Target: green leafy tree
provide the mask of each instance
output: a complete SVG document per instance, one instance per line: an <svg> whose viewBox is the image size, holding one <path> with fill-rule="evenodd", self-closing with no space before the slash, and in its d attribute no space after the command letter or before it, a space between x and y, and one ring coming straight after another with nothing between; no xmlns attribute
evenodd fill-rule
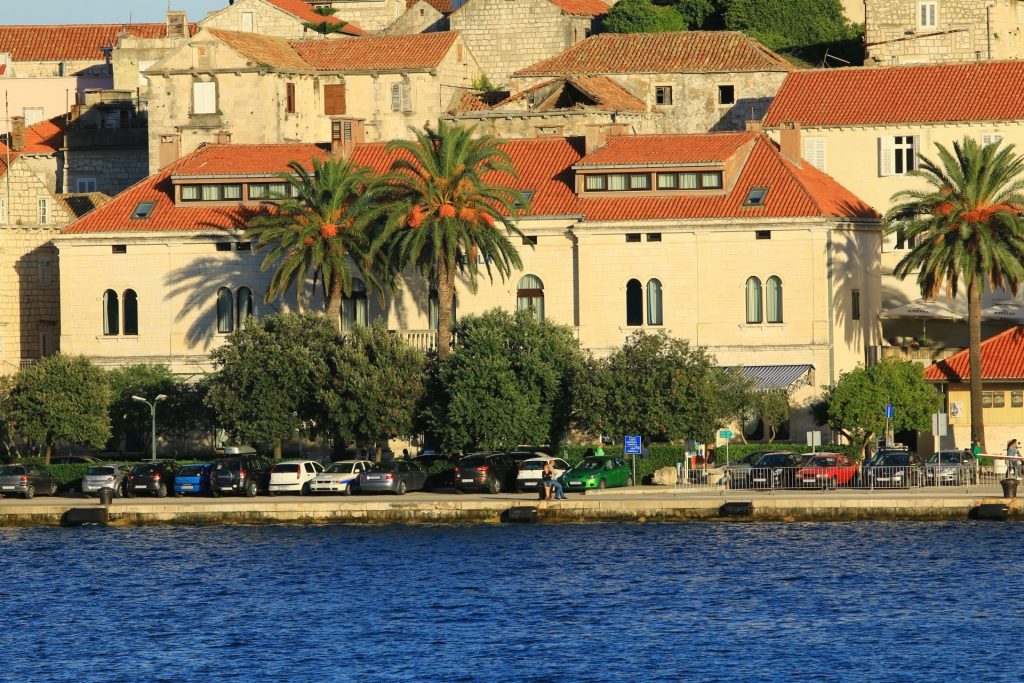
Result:
<svg viewBox="0 0 1024 683"><path fill-rule="evenodd" d="M952 152L941 144L936 145L938 162L920 156L920 166L908 174L924 181L923 189L902 191L893 196L894 205L886 215L887 230L900 232L914 246L896 266L894 273L900 280L914 275L924 297L933 297L944 290L956 297L962 281L967 290L971 405L971 437L985 447L984 415L982 405L981 328L981 301L984 290L1006 288L1016 295L1024 274L1024 228L1019 209L1024 205L1024 158L1014 153L1014 145L1001 146L995 143L982 147L974 138L965 138L963 142L955 142Z"/></svg>
<svg viewBox="0 0 1024 683"><path fill-rule="evenodd" d="M310 313L300 314L275 314L259 320L229 335L226 343L211 353L216 372L209 378L205 402L214 412L222 427L240 443L269 443L275 446L275 457L280 457L280 444L297 433L307 436L329 433L330 421L322 398L330 383L330 359L342 339L325 316Z"/></svg>
<svg viewBox="0 0 1024 683"><path fill-rule="evenodd" d="M351 295L353 271L358 271L367 282L379 288L383 286L376 276L382 269L373 267L371 249L374 230L380 215L379 195L384 190L370 170L340 159L330 158L324 161L313 159L311 172L299 161L289 163L290 173L280 175L291 188L290 196L269 204L249 222L248 232L259 248L268 250L260 267L264 270L275 268L267 292L267 299L281 296L293 288L300 312L305 301L306 285L312 275L314 287L319 279L325 291L324 310L337 330L341 329L340 309L341 297Z"/></svg>
<svg viewBox="0 0 1024 683"><path fill-rule="evenodd" d="M329 34L340 32L348 23L340 20L328 21L339 11L328 5L320 5L311 8L313 12L323 17L321 21L312 21L302 22L303 27L325 36Z"/></svg>
<svg viewBox="0 0 1024 683"><path fill-rule="evenodd" d="M673 6L656 5L650 0L620 0L611 9L603 20L603 27L605 31L613 33L647 33L685 30L687 26L687 20Z"/></svg>
<svg viewBox="0 0 1024 683"><path fill-rule="evenodd" d="M566 437L572 413L572 387L583 367L583 355L570 327L536 320L531 310L512 314L498 309L476 316L467 316L456 324L456 349L445 359L439 360L429 369L427 387L419 419L422 430L436 438L444 450L453 452L469 448L500 449L522 444L558 443Z"/></svg>
<svg viewBox="0 0 1024 683"><path fill-rule="evenodd" d="M16 425L13 416L11 397L15 385L16 377L12 375L2 375L0 379L0 439L4 453L4 459L10 460L19 458L20 454L15 438L16 432Z"/></svg>
<svg viewBox="0 0 1024 683"><path fill-rule="evenodd" d="M482 257L488 277L493 278L493 269L505 280L514 268L521 268L521 259L508 235L523 236L514 219L527 204L524 194L508 184L516 175L509 156L501 148L497 139L488 135L476 136L475 127L464 128L441 121L437 130L414 131L415 141L392 141L387 148L397 156L385 181L392 195L388 207L388 229L382 241L396 271L413 268L435 280L438 294L438 355L443 358L451 353L451 316L456 275L461 273L475 290L479 272L478 259Z"/></svg>
<svg viewBox="0 0 1024 683"><path fill-rule="evenodd" d="M779 428L789 419L790 411L789 393L785 390L780 388L763 389L752 392L750 414L759 418L764 426L765 436L769 443L773 442L777 435Z"/></svg>
<svg viewBox="0 0 1024 683"><path fill-rule="evenodd" d="M862 454L870 441L886 429L885 408L887 403L894 403L894 418L891 422L894 431L909 430L925 431L930 429L931 415L940 409L943 400L935 389L924 380L924 369L916 363L895 359L886 359L871 367L860 367L842 374L834 387L826 388L825 397L828 404L828 424L858 445Z"/></svg>
<svg viewBox="0 0 1024 683"><path fill-rule="evenodd" d="M677 0L674 4L675 9L689 28L694 29L704 28L706 24L718 14L719 8L710 0Z"/></svg>
<svg viewBox="0 0 1024 683"><path fill-rule="evenodd" d="M808 46L847 40L857 35L858 29L847 20L840 0L725 0L723 11L724 26L730 30L742 31L752 36L772 49Z"/></svg>
<svg viewBox="0 0 1024 683"><path fill-rule="evenodd" d="M711 356L702 348L692 346L685 340L670 337L663 333L651 334L641 331L630 336L623 347L604 360L594 362L582 378L577 396L576 425L586 431L620 436L630 434L642 435L648 441L671 441L686 438L704 442L712 440L715 432L729 417L726 405L717 396L722 377Z"/></svg>
<svg viewBox="0 0 1024 683"><path fill-rule="evenodd" d="M329 358L331 378L326 390L321 392L321 399L333 424L344 438L379 446L390 438L413 434L413 416L423 392L425 360L423 354L409 345L398 335L391 334L383 324L379 322L371 326L357 325L332 352Z"/></svg>
<svg viewBox="0 0 1024 683"><path fill-rule="evenodd" d="M110 419L108 410L112 396L105 372L85 357L56 354L42 359L20 371L9 397L10 415L20 434L43 446L45 461L49 463L53 447L63 444L81 444L100 449L110 436Z"/></svg>
<svg viewBox="0 0 1024 683"><path fill-rule="evenodd" d="M210 427L211 422L209 410L201 403L201 385L186 382L176 377L166 365L150 364L138 364L113 369L108 373L113 399L110 409L112 432L115 442L120 444L123 438L129 434L145 435L148 451L151 434L151 414L148 406L131 398L136 394L151 401L160 394L168 397L158 404L157 437L185 436Z"/></svg>

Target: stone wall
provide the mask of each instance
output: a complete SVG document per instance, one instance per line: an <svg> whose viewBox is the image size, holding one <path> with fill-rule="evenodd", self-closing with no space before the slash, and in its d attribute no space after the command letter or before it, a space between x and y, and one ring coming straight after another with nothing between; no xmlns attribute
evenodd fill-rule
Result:
<svg viewBox="0 0 1024 683"><path fill-rule="evenodd" d="M21 78L51 77L66 76L99 77L110 76L111 68L99 54L97 59L93 60L39 61L24 61L12 62L6 75Z"/></svg>
<svg viewBox="0 0 1024 683"><path fill-rule="evenodd" d="M366 31L373 32L381 31L397 20L406 10L406 4L404 0L334 0L330 5L339 11L335 16L346 21L354 23Z"/></svg>
<svg viewBox="0 0 1024 683"><path fill-rule="evenodd" d="M494 85L500 86L508 83L513 72L559 53L585 38L590 28L590 19L565 15L548 0L471 0L448 18L452 29L459 32L478 61L483 72Z"/></svg>
<svg viewBox="0 0 1024 683"><path fill-rule="evenodd" d="M252 33L289 39L297 39L319 37L319 34L304 27L300 19L262 0L237 0L234 4L211 14L199 22L200 27L205 29L210 28L241 32L251 32L243 22L243 13L253 13L253 22ZM339 14L338 18L347 19ZM329 37L338 37L337 33Z"/></svg>
<svg viewBox="0 0 1024 683"><path fill-rule="evenodd" d="M449 30L449 20L428 3L420 0L395 21L380 33L387 35L410 35L420 33L443 31Z"/></svg>
<svg viewBox="0 0 1024 683"><path fill-rule="evenodd" d="M923 27L919 25L920 0L869 0L865 24L868 63L883 64L899 64L962 61L974 61L978 59L1016 59L1024 56L1024 35L1021 31L1024 20L1024 5L1016 0L995 0L986 4L975 0L937 0L936 27Z"/></svg>
<svg viewBox="0 0 1024 683"><path fill-rule="evenodd" d="M118 46L112 53L113 89L138 92L142 100L148 99L149 81L141 72L150 67L179 48L189 39L182 38L163 38L145 39L132 36L124 36L120 38Z"/></svg>
<svg viewBox="0 0 1024 683"><path fill-rule="evenodd" d="M448 120L466 126L476 126L479 132L505 138L528 138L546 135L584 136L588 126L618 124L627 126L631 134L643 134L660 132L661 128L657 121L659 114L643 113L617 113L602 111L574 110L532 113L524 111L474 112L444 117Z"/></svg>
<svg viewBox="0 0 1024 683"><path fill-rule="evenodd" d="M148 154L146 148L116 150L81 150L70 152L70 164L67 172L68 178L68 192L78 192L78 179L94 179L96 183L96 191L113 196L128 188L148 175Z"/></svg>

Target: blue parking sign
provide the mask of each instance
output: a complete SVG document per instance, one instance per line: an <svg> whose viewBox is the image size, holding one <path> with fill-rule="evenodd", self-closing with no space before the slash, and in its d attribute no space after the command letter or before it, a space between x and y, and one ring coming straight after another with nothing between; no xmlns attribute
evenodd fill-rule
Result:
<svg viewBox="0 0 1024 683"><path fill-rule="evenodd" d="M640 455L642 451L642 439L640 435L624 436L624 451L626 455Z"/></svg>
<svg viewBox="0 0 1024 683"><path fill-rule="evenodd" d="M894 419L894 403L887 403L885 406L885 415L886 419Z"/></svg>

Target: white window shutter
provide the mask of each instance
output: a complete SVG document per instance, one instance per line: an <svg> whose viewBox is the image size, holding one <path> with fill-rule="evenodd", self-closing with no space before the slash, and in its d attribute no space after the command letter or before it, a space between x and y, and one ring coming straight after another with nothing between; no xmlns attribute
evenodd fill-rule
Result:
<svg viewBox="0 0 1024 683"><path fill-rule="evenodd" d="M401 84L396 83L391 85L391 111L396 112L401 111L402 88Z"/></svg>
<svg viewBox="0 0 1024 683"><path fill-rule="evenodd" d="M891 135L878 138L879 156L879 176L884 177L890 176L894 174L894 139Z"/></svg>
<svg viewBox="0 0 1024 683"><path fill-rule="evenodd" d="M981 138L981 142L982 146L987 146L987 145L999 142L1003 139L1003 134L996 132L991 132L989 133L982 133Z"/></svg>
<svg viewBox="0 0 1024 683"><path fill-rule="evenodd" d="M197 82L193 82L193 114L211 114L216 113L216 83L211 81L209 82Z"/></svg>
<svg viewBox="0 0 1024 683"><path fill-rule="evenodd" d="M916 135L911 137L912 143L912 160L907 170L917 169L919 166L919 148L920 136Z"/></svg>
<svg viewBox="0 0 1024 683"><path fill-rule="evenodd" d="M402 86L402 94L403 112L412 112L411 83L404 83Z"/></svg>
<svg viewBox="0 0 1024 683"><path fill-rule="evenodd" d="M803 158L818 170L825 172L825 157L826 139L822 137L805 137L804 141Z"/></svg>

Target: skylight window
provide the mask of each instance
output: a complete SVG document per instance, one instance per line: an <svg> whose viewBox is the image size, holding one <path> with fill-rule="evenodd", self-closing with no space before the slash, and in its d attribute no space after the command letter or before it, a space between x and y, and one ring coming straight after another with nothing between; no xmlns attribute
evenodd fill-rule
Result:
<svg viewBox="0 0 1024 683"><path fill-rule="evenodd" d="M152 201L141 201L136 207L131 217L133 219L148 219L155 208L156 202Z"/></svg>
<svg viewBox="0 0 1024 683"><path fill-rule="evenodd" d="M750 189L743 206L763 206L768 192L768 188L755 188Z"/></svg>
<svg viewBox="0 0 1024 683"><path fill-rule="evenodd" d="M517 199L514 203L515 208L520 209L526 209L533 198L535 194L536 190L522 190L521 192L524 202Z"/></svg>

